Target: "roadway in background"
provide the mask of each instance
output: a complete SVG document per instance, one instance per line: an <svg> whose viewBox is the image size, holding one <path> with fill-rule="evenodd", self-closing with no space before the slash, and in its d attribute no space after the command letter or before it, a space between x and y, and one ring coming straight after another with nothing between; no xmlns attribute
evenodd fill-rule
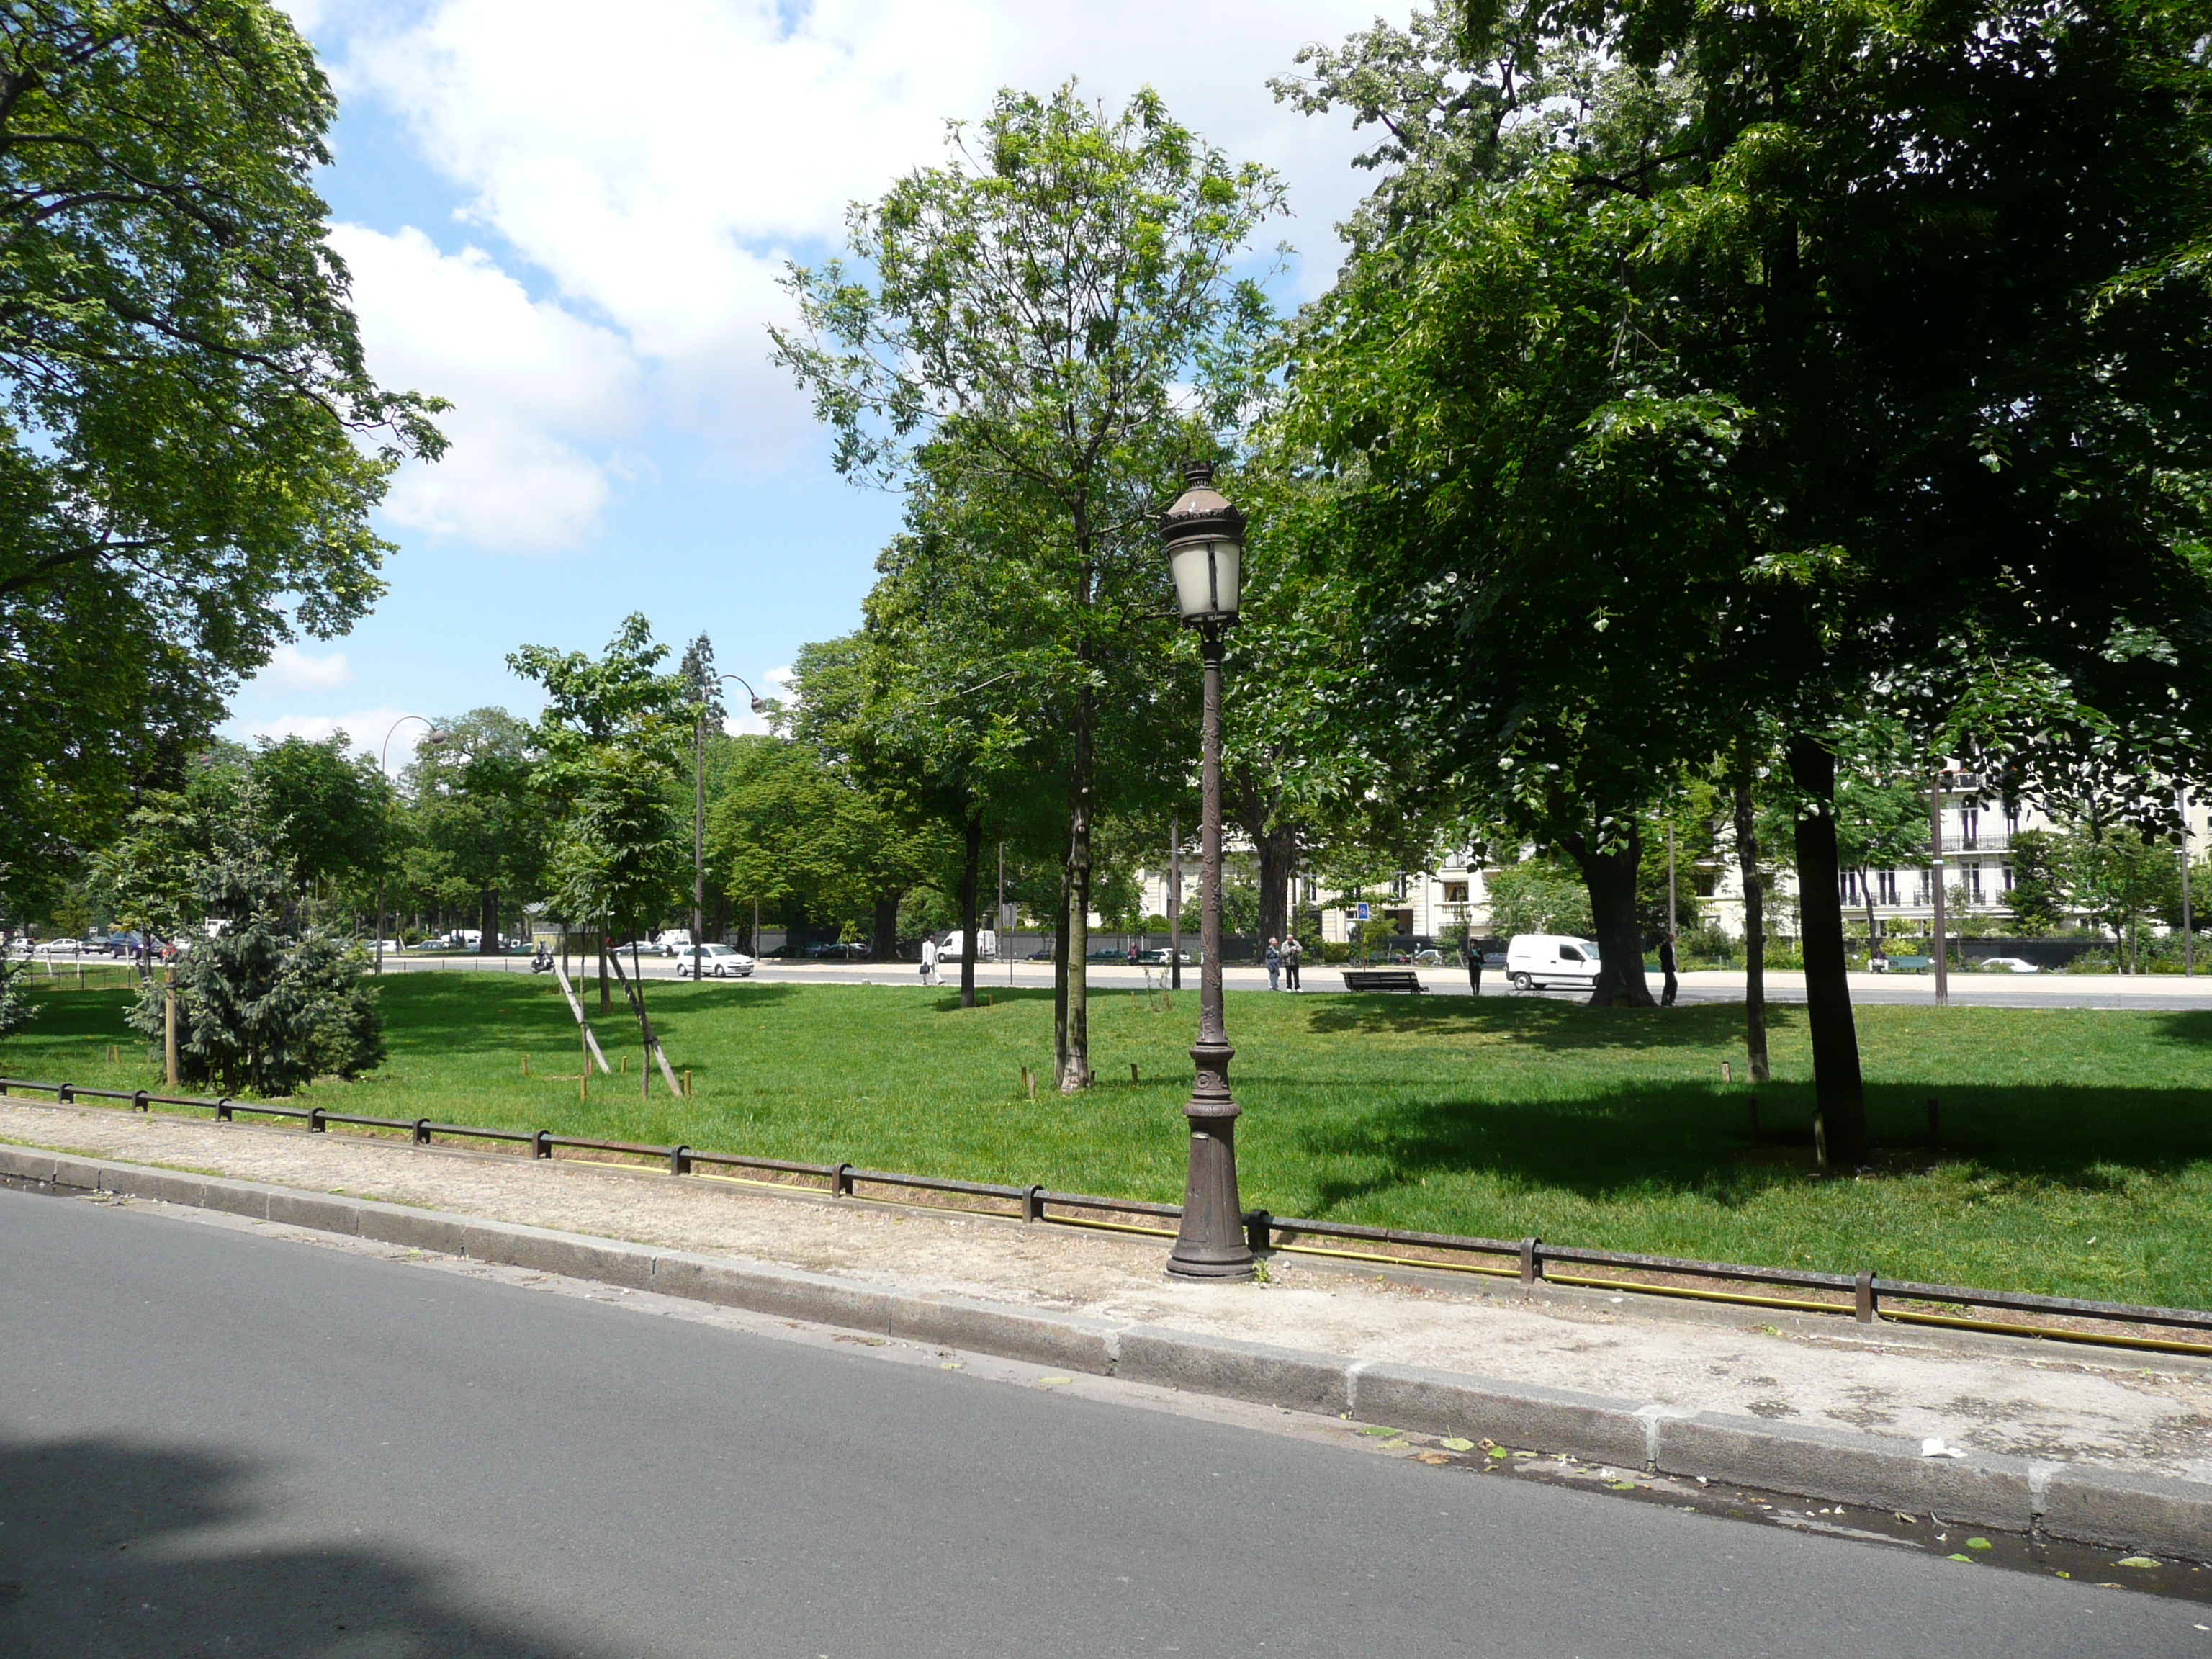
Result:
<svg viewBox="0 0 2212 1659"><path fill-rule="evenodd" d="M1951 1001L1958 1006L2170 1009L2212 1006L2212 973L2130 975L2050 974L2021 975L1957 971L1948 975ZM757 964L752 983L861 983L920 987L919 964L765 958ZM1933 975L1855 974L1848 976L1856 1004L1934 1004ZM527 972L527 957L494 957L416 956L386 957L387 973L459 968ZM1746 975L1735 970L1684 974L1679 1000L1685 1003L1741 1001ZM977 988L1051 988L1050 963L977 963ZM1093 963L1088 976L1093 988L1120 993L1161 983L1164 969L1132 969L1125 964ZM1465 996L1470 991L1462 969L1422 967L1415 970L1431 994ZM1802 1003L1805 998L1803 974L1771 969L1766 975L1766 997L1772 1002ZM1308 965L1302 977L1308 993L1342 991L1341 966ZM1224 969L1224 986L1237 990L1266 990L1265 969L1233 965ZM640 957L639 965L648 978L673 978L678 963L665 958ZM1484 997L1514 995L1500 972L1485 972ZM1579 1000L1587 994L1561 988L1540 994L1554 1000ZM1194 964L1184 969L1184 989L1195 996L1199 969ZM958 986L957 962L940 972L945 988ZM1656 971L1648 979L1656 997L1662 983ZM747 981L709 981L738 988Z"/></svg>

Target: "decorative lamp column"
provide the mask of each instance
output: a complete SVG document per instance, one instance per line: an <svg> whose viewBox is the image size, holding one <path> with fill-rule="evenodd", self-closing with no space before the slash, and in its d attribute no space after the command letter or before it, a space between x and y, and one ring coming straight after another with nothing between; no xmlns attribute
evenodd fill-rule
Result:
<svg viewBox="0 0 2212 1659"><path fill-rule="evenodd" d="M1191 1128L1187 1184L1180 1231L1165 1269L1172 1275L1204 1279L1249 1279L1255 1268L1243 1224L1233 1137L1239 1110L1231 1094L1227 1070L1234 1052L1225 1036L1221 972L1221 700L1224 634L1237 617L1244 517L1212 487L1211 463L1195 463L1186 469L1186 489L1165 516L1162 531L1180 613L1185 624L1198 629L1204 669L1200 1033L1191 1051L1196 1071L1193 1096L1184 1109Z"/></svg>

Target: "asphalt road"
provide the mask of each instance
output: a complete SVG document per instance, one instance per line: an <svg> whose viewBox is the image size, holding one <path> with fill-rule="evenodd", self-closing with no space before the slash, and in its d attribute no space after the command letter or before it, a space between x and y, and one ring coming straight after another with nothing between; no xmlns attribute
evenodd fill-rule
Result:
<svg viewBox="0 0 2212 1659"><path fill-rule="evenodd" d="M940 1369L800 1332L781 1340L137 1209L0 1193L0 1650L12 1656L313 1656L319 1659L551 1656L1323 1655L1653 1656L2207 1654L2201 1607L1352 1451L1281 1431Z"/></svg>

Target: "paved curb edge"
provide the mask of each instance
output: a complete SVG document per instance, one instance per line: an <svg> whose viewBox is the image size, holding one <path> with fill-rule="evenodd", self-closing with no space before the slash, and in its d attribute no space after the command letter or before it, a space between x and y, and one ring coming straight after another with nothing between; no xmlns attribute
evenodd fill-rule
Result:
<svg viewBox="0 0 2212 1659"><path fill-rule="evenodd" d="M696 1254L295 1188L0 1146L0 1186L61 1195L100 1192L181 1205L501 1265L590 1279L757 1312L1099 1375L1438 1434L1490 1439L1504 1446L1724 1483L2089 1543L2212 1562L2212 1485L2072 1463L2042 1462L1978 1452L1960 1459L1921 1457L1913 1443L1880 1436L1631 1401L1438 1370L1292 1350L1159 1326L1129 1325L941 1295L903 1292L775 1264Z"/></svg>

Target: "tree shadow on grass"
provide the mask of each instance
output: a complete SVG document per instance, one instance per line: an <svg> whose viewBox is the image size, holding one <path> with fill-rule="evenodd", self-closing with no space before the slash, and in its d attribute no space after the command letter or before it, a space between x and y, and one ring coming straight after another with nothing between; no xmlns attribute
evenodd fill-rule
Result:
<svg viewBox="0 0 2212 1659"><path fill-rule="evenodd" d="M1644 1085L1541 1102L1419 1101L1379 1108L1359 1121L1311 1125L1297 1132L1299 1158L1316 1171L1312 1185L1325 1217L1376 1195L1419 1187L1425 1178L1481 1176L1606 1202L1658 1190L1692 1191L1723 1206L1747 1201L1780 1179L1798 1179L1811 1168L1813 1097L1808 1084L1765 1085L1759 1091L1765 1156L1753 1152L1747 1091L1683 1084ZM1869 1085L1869 1110L1877 1158L1875 1170L1960 1161L2003 1183L2108 1193L2134 1176L2171 1177L2212 1158L2212 1106L2202 1091L1949 1086L1942 1094L1941 1147L1927 1146L1924 1088Z"/></svg>
<svg viewBox="0 0 2212 1659"><path fill-rule="evenodd" d="M2159 1036L2166 1041L2198 1048L2212 1048L2212 1009L2190 1009L2163 1012L2155 1018L2154 1027Z"/></svg>
<svg viewBox="0 0 2212 1659"><path fill-rule="evenodd" d="M1741 1003L1700 1003L1667 1008L1594 1008L1528 995L1438 999L1372 994L1337 995L1316 1001L1307 1012L1307 1029L1319 1034L1498 1036L1548 1051L1711 1048L1741 1042L1745 1030ZM1802 1022L1802 1010L1786 1005L1769 1005L1767 1023L1771 1031L1787 1031Z"/></svg>
<svg viewBox="0 0 2212 1659"><path fill-rule="evenodd" d="M252 1493L264 1472L249 1461L99 1436L44 1442L0 1439L0 1651L24 1659L98 1655L161 1659L187 1653L482 1656L485 1659L528 1659L599 1652L568 1631L506 1629L445 1595L434 1575L355 1539L270 1543L264 1535L270 1517ZM234 1544L222 1534L235 1528L264 1535Z"/></svg>

